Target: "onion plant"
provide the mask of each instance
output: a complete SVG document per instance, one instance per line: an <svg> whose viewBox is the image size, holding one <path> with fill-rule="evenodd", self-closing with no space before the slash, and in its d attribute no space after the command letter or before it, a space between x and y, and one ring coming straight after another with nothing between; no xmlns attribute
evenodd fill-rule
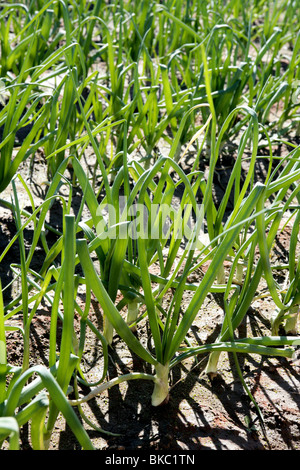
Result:
<svg viewBox="0 0 300 470"><path fill-rule="evenodd" d="M51 102L47 94L36 95L33 91L34 86L22 83L21 73L15 83L9 84L7 82L4 90L12 91L9 101L3 108L0 114L0 121L4 123L1 146L0 183L0 191L2 192L8 185L13 177L16 173L21 162L33 154L50 136L49 132L44 133L45 126L48 120ZM20 141L19 148L14 148L18 134ZM40 107L40 103L46 100L45 104ZM25 135L21 135L25 132Z"/></svg>
<svg viewBox="0 0 300 470"><path fill-rule="evenodd" d="M84 271L86 284L95 294L105 314L117 332L132 350L155 368L155 374L152 378L155 384L151 403L156 406L162 403L168 396L168 383L169 369L190 355L223 350L237 352L281 355L289 357L293 354L293 349L282 349L275 346L289 344L298 344L296 337L284 338L276 337L235 339L230 337L227 341L191 348L183 345L187 333L202 305L216 278L216 273L241 232L242 227L250 220L257 218L260 212L259 203L265 190L265 186L258 183L244 200L231 222L217 238L220 243L212 247L207 258L211 258L211 263L202 280L193 292L193 297L182 317L180 315L181 300L185 289L190 289L186 283L187 277L192 267L195 247L193 243L198 229L197 224L187 247L180 259L180 263L184 268L183 274L173 276L168 269L172 260L171 250L162 271L162 276L164 287L153 291L150 265L151 261L151 252L149 245L149 240L143 228L137 240L138 254L138 267L140 272L144 303L147 310L147 318L151 331L155 354L150 353L136 338L132 333L109 296L91 261L88 245L84 239L77 241L79 259ZM146 191L160 162L156 166L145 174L140 192L139 199L140 203L146 203ZM172 285L175 292L169 308L166 312L161 304L160 294ZM156 251L161 248L163 240L157 242ZM202 252L207 253L208 246L204 246ZM177 281L175 290L173 281ZM104 389L101 384L99 390Z"/></svg>
<svg viewBox="0 0 300 470"><path fill-rule="evenodd" d="M299 187L297 183L299 176L299 147L290 153L285 159L286 163L283 167L280 176L275 178L276 173L283 163L281 161L278 166L270 175L258 205L258 213L256 226L251 235L245 239L236 255L238 260L244 249L248 258L244 276L240 279L241 287L237 292L234 302L230 302L230 315L233 331L239 326L246 315L251 304L255 299L258 286L262 279L266 280L268 288L268 294L275 305L275 313L271 319L272 323L271 334L276 336L279 332L279 327L282 322L291 318L296 319L299 305L299 283L298 264L296 250L297 239L299 227L298 223ZM280 233L279 225L283 217L291 211L295 218L295 224L292 231L291 246L288 269L288 276L286 284L282 287L274 280L273 273L276 268L270 264L270 255L276 235ZM219 337L217 341L224 341L231 337L231 333L226 315ZM216 373L219 354L212 354L206 372ZM256 264L254 258L255 248L258 244L261 256ZM236 261L233 265L229 280L233 278ZM225 302L229 302L229 290L225 296ZM271 204L268 199L274 194L274 199ZM265 234L268 226L268 235ZM289 326L287 330L289 334Z"/></svg>
<svg viewBox="0 0 300 470"><path fill-rule="evenodd" d="M99 147L101 156L107 168L120 166L123 160L119 154L123 149L124 135L123 119L127 120L129 154L140 146L144 147L146 167L155 155L156 146L164 139L170 146L175 138L179 142L175 156L178 160L183 145L187 144L199 128L196 120L200 111L205 124L211 111L197 105L207 102L207 89L202 57L201 45L205 44L205 53L208 58L209 79L219 130L227 117L227 113L246 102L267 123L270 107L285 97L285 110L280 119L281 128L295 112L295 105L288 100L293 82L297 77L297 61L298 40L294 44L294 53L287 72L283 76L277 66L280 50L291 38L284 27L264 36L264 40L252 59L249 55L250 46L256 49L251 32L252 25L258 12L253 7L253 17L245 12L242 24L234 19L242 9L230 3L225 7L215 3L211 7L189 2L189 15L183 2L162 4L144 2L140 5L123 2L118 6L96 1L92 10L82 2L66 4L52 0L42 6L35 2L5 6L3 13L10 19L3 23L1 73L6 90L27 89L19 105L15 95L10 100L10 113L18 103L18 110L27 110L29 120L20 122L16 117L11 124L8 108L2 113L2 122L6 121L2 165L7 169L12 158L11 147L15 134L10 130L18 122L18 129L31 122L34 135L44 136L37 144L45 149L50 169L53 175L63 159L63 148L67 145L79 157L84 149L80 152L77 145L85 125L78 109L75 87L82 98L83 90L89 91L84 106L91 130L97 129L106 118L110 123L115 120L115 127L108 126L100 135ZM35 150L29 137L17 158L6 181L13 175L23 158ZM246 121L237 116L223 135L224 141L235 134ZM42 120L37 120L28 107L29 90L35 94ZM89 69L96 63L105 64L103 76ZM9 29L13 24L16 45L10 40ZM19 76L15 84L8 74L11 69ZM186 123L179 136L176 131L184 118ZM57 80L55 89L48 86L49 78ZM272 54L268 67L264 66L265 56ZM108 143L111 143L111 157L106 156ZM75 83L70 73L70 67L77 77ZM12 21L17 9L20 19ZM30 84L24 85L26 77L30 78ZM197 20L198 14L202 15L202 23ZM153 34L157 27L159 34ZM37 54L28 53L34 49ZM102 40L95 39L101 35Z"/></svg>
<svg viewBox="0 0 300 470"><path fill-rule="evenodd" d="M66 229L64 239L64 259L61 269L63 283L59 282L59 288L63 290L64 305L63 330L59 358L50 369L43 365L19 367L8 364L6 354L6 331L11 329L8 321L9 315L5 316L1 288L0 299L1 368L0 379L1 399L0 426L1 445L6 438L10 437L10 448L15 449L19 448L19 430L26 422L31 421L31 442L33 449L41 450L48 447L58 412L62 413L83 448L88 449L93 449L92 443L77 416L68 402L66 395L72 373L77 364L78 358L72 354L72 345L74 330L72 319L74 312L74 254L72 250L75 244L73 219L66 216ZM28 324L32 319L36 309L34 308L26 320L22 333L25 345L27 336ZM55 308L52 309L51 331L56 329L55 318ZM55 295L59 296L61 291L57 290ZM35 301L40 303L41 295ZM33 376L38 377L31 380Z"/></svg>
<svg viewBox="0 0 300 470"><path fill-rule="evenodd" d="M105 357L102 381L107 371L107 351L105 339L87 318L88 310L83 313L75 302L78 285L78 280L74 273L75 261L75 217L68 214L70 207L62 198L64 221L63 233L55 232L59 240L49 249L44 232L45 226L52 229L45 221L51 203L58 197L57 193L62 181L60 171L64 172L68 162L67 158L60 167L50 186L44 203L30 214L20 208L14 180L13 185L15 198L6 206L11 208L15 216L18 231L0 257L3 258L8 252L11 245L19 239L21 265L13 264L12 268L22 280L22 293L6 305L1 304L2 320L1 329L1 363L5 364L1 383L3 410L3 417L16 417L19 428L32 419L31 434L33 448L41 449L48 448L58 413L62 412L74 433L83 447L89 449L93 447L81 423L68 403L66 396L70 391L70 382L75 369L82 375L80 362L82 357L86 327L91 327L102 343ZM30 367L29 362L31 349L30 338L30 326L44 297L51 304L49 357L49 363L45 365ZM21 367L13 367L6 364L6 352L5 331L17 330L21 335L24 346L24 353ZM34 272L30 267L36 246L40 239L45 250L45 260L39 272ZM34 233L31 250L25 256L24 240L22 235L28 224L34 222ZM75 335L73 319L75 307L82 316L81 328L82 332L79 343ZM21 310L23 315L23 327L11 326L10 321ZM61 343L57 337L57 323L59 317L63 325ZM38 374L40 378L33 381L32 385L26 385L32 375ZM5 384L12 373L10 386L6 391ZM60 254L61 262L55 266L55 260ZM20 414L14 410L26 406ZM26 190L29 190L25 182L21 180ZM48 395L43 392L44 388L48 389ZM60 306L60 302L63 302L63 312ZM9 404L6 410L6 400ZM13 393L14 402L10 394ZM8 430L4 438L9 435Z"/></svg>
<svg viewBox="0 0 300 470"><path fill-rule="evenodd" d="M300 340L295 334L300 302L299 285L300 268L298 248L300 213L299 177L299 146L295 148L275 166L272 143L295 129L299 114L298 90L300 37L295 19L299 17L299 4L291 1L245 2L152 1L115 3L53 0L46 2L27 0L22 3L4 3L0 12L1 75L0 86L0 193L11 183L12 201L1 199L0 203L12 210L17 232L0 255L0 263L15 242L19 242L20 262L10 265L15 278L20 277L22 290L5 306L0 287L0 444L9 439L8 448L19 449L21 427L30 421L32 448L48 449L57 417L61 411L83 449L92 449L93 445L72 407L77 405L80 418L93 428L99 430L84 414L81 404L110 387L128 380L149 380L153 382L152 405L158 406L168 399L170 370L187 358L205 353L208 357L207 373L216 374L221 351L233 354L238 372L248 394L254 400L244 380L237 358L238 353L291 357ZM209 292L223 293L224 317L218 339L212 344L191 344L188 338L190 328L201 313ZM238 338L237 329L245 318L262 281L266 283L268 296L275 306L268 336ZM136 371L107 380L109 344L112 348L114 331L153 370L147 374ZM30 366L30 327L43 299L49 301L51 310L48 364ZM48 164L49 185L42 205L36 207L28 185L17 172L19 165L29 157L33 159L38 148L42 151ZM214 178L224 142L239 136L236 154L222 199L218 205L213 198ZM92 383L86 378L83 365L87 327L96 335L102 346L103 366L99 377ZM292 224L288 263L283 266L272 265L271 255L275 240L286 217ZM20 333L24 347L21 366L10 365L7 360L6 334L9 330ZM269 152L264 180L256 184L255 173L261 139L266 141ZM90 321L89 314L92 291L102 307L104 324L103 332ZM63 215L61 232L47 223L47 215L56 199L61 202ZM92 182L81 161L88 147L94 152L96 163ZM135 334L142 320L149 326L151 350L142 344ZM82 192L82 201L76 218L71 212L73 184L78 184ZM193 145L197 145L197 155L189 173L184 172L180 164ZM21 207L16 185L17 178L30 199L31 212ZM30 268L38 242L44 250L44 259L38 271ZM189 276L206 261L209 266L200 282L190 284ZM33 223L33 238L29 252L24 247L24 229ZM86 287L86 305L82 309L77 302L78 285ZM206 154L207 173L198 170L205 141L208 147ZM79 383L92 388L91 392L83 398L79 396ZM10 320L22 311L23 326L14 326ZM275 280L278 268L286 273L284 285ZM56 235L56 242L49 247L47 229ZM275 119L271 113L276 106L282 106L282 114ZM249 155L245 180L241 179L247 150ZM66 174L68 165L74 170L72 184ZM62 336L59 341L57 327L59 318L62 323ZM60 195L62 184L69 189L67 197ZM287 45L293 49L289 58L283 55ZM170 289L173 295L169 305L164 301ZM184 310L183 300L187 294L191 300ZM74 327L75 314L79 319L79 332ZM78 275L75 268L80 264L84 273ZM90 214L82 220L84 205ZM224 261L231 263L225 274ZM181 196L173 206L177 190Z"/></svg>
<svg viewBox="0 0 300 470"><path fill-rule="evenodd" d="M2 128L0 181L0 191L5 189L16 172L21 162L33 154L39 148L43 148L47 155L66 144L67 140L75 140L75 136L80 135L80 118L75 107L73 81L67 73L68 69L67 64L77 69L77 76L82 88L88 84L84 54L89 55L95 19L88 24L91 15L83 9L86 18L79 27L75 28L79 13L75 5L69 8L63 1L57 2L52 0L40 7L33 2L28 5L6 4L1 12L1 18L6 18L6 21L1 21L1 92L10 99L1 107L0 124ZM49 169L53 176L64 157L62 153L56 153L49 161ZM92 13L97 15L101 4L98 0ZM89 32L86 38L83 33L85 26ZM14 148L19 135L19 148ZM63 23L64 30L60 29Z"/></svg>

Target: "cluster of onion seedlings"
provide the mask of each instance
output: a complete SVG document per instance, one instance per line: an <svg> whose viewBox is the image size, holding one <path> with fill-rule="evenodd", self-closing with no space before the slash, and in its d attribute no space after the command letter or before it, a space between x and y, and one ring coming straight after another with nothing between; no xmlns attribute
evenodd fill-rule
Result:
<svg viewBox="0 0 300 470"><path fill-rule="evenodd" d="M217 374L221 352L232 354L242 383L254 403L237 360L238 353L291 357L300 341L297 333L300 299L300 266L298 248L300 213L299 182L300 178L299 147L289 142L289 136L299 135L299 59L300 37L298 29L299 4L290 0L209 2L200 1L130 2L27 0L22 3L4 3L0 11L0 153L0 193L11 186L11 200L1 196L0 204L12 211L17 231L0 255L0 264L17 241L21 262L10 265L14 280L20 279L21 290L14 299L5 304L0 288L0 444L9 439L9 449L20 449L20 428L30 421L32 448L47 449L60 411L84 450L94 446L73 408L77 407L83 421L96 430L105 431L87 418L81 404L128 379L153 381L152 406L157 406L168 400L170 370L191 356L207 355L207 374ZM223 294L224 318L218 338L212 344L192 345L186 337L199 317L208 294L215 292ZM267 295L275 305L269 335L257 337L237 337L237 329L246 317L262 280L267 284ZM115 333L153 370L148 374L136 371L107 380L109 353ZM48 365L31 365L30 327L44 299L49 303L51 312ZM37 208L30 187L18 171L22 162L30 158L33 172L36 151L43 152L47 165L48 187L43 201ZM278 283L274 274L280 268L270 262L274 241L287 217L293 223L284 285ZM103 365L101 375L91 384L83 370L87 330L92 330L102 347ZM223 149L231 140L238 143L223 197L218 206L213 198L214 180ZM20 366L7 363L6 332L17 331L25 347ZM62 230L52 227L46 219L55 200L62 206ZM93 292L103 312L103 329L98 329L89 316ZM266 172L261 182L255 181L259 150L263 145L268 151ZM147 321L152 351L146 348L137 335L141 321ZM38 272L30 266L39 243L46 254ZM72 213L72 197L75 184L83 193L77 216ZM273 155L273 143L289 143L289 152L284 158ZM189 276L206 262L209 266L200 282L190 283ZM20 183L30 202L31 211L23 209L16 185ZM86 150L91 150L95 159L92 177L85 169ZM32 223L33 237L29 251L25 248L24 231ZM181 164L192 149L196 152L189 173ZM85 289L86 301L83 309L77 301L79 286ZM92 388L87 396L80 396L80 383ZM22 326L11 321L22 311ZM62 324L62 336L58 347L58 319ZM178 189L182 192L175 208L172 204ZM164 298L171 289L173 296L167 307ZM182 309L185 294L192 298L186 308ZM248 169L243 182L241 177L245 161ZM47 235L50 231L57 241L50 244ZM74 326L75 313L79 319L79 333ZM207 173L200 168L205 161ZM82 217L85 208L90 216Z"/></svg>

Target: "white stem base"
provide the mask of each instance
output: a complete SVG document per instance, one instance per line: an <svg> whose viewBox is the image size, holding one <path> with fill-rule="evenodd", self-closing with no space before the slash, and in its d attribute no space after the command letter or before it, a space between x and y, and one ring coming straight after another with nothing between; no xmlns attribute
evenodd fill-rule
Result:
<svg viewBox="0 0 300 470"><path fill-rule="evenodd" d="M127 320L126 321L129 326L137 320L139 312L139 303L134 301L128 304ZM138 331L137 330L136 324L131 327L131 331L134 332Z"/></svg>
<svg viewBox="0 0 300 470"><path fill-rule="evenodd" d="M217 273L217 284L225 284L226 280L225 275L225 271L223 263L219 268L218 272Z"/></svg>
<svg viewBox="0 0 300 470"><path fill-rule="evenodd" d="M292 307L289 312L290 316L290 317L286 319L284 327L286 334L297 334L297 326L298 320L300 313L300 306L297 305L297 306Z"/></svg>
<svg viewBox="0 0 300 470"><path fill-rule="evenodd" d="M236 269L236 271L234 281L236 284L241 285L243 284L243 278L244 268L242 264L238 263Z"/></svg>
<svg viewBox="0 0 300 470"><path fill-rule="evenodd" d="M279 329L281 322L282 324L283 311L278 308L276 308L274 313L271 318L271 332L273 336L278 336Z"/></svg>
<svg viewBox="0 0 300 470"><path fill-rule="evenodd" d="M156 376L154 389L152 395L152 406L158 406L168 401L169 397L169 385L168 381L169 373L169 364L164 364L166 365L159 364L155 367L156 371Z"/></svg>
<svg viewBox="0 0 300 470"><path fill-rule="evenodd" d="M209 357L209 360L205 370L205 373L211 378L213 378L219 375L218 372L218 363L220 358L221 352L212 352Z"/></svg>
<svg viewBox="0 0 300 470"><path fill-rule="evenodd" d="M108 344L111 345L113 340L114 329L112 325L109 321L105 315L104 317L104 321L103 334Z"/></svg>

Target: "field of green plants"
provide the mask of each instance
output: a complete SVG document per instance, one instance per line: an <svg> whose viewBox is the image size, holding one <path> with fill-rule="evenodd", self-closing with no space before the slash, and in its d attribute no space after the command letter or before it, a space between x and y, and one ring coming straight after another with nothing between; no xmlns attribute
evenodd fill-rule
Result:
<svg viewBox="0 0 300 470"><path fill-rule="evenodd" d="M3 449L23 450L22 437L26 427L32 450L49 449L61 415L81 449L97 449L92 437L106 434L106 423L93 420L84 405L125 384L150 391L148 407L158 413L171 402L170 376L187 361L205 361L205 375L212 379L222 372L221 354L226 353L262 429L265 417L248 383L241 358L250 357L295 359L299 350L300 274L300 55L300 0L147 0L114 2L110 0L42 0L0 1L0 339L0 444ZM206 312L206 300L215 294L220 299L222 315L218 330L211 342L191 333ZM108 372L117 337L135 358L131 369L111 378ZM240 335L240 325L248 325L250 311L260 298L272 304L263 328ZM31 330L46 307L49 313L48 331L42 354L37 356ZM277 255L276 241L288 226L289 234L286 259ZM97 343L97 361L89 368L89 341L92 336ZM1 222L4 213L9 215L11 223L8 236ZM90 311L96 303L101 314L97 321ZM44 168L42 179L35 179L39 168Z"/></svg>

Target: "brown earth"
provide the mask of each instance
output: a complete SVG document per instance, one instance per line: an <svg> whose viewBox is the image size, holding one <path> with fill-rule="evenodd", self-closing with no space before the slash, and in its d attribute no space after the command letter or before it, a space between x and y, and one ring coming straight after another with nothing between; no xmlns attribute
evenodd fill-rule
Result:
<svg viewBox="0 0 300 470"><path fill-rule="evenodd" d="M240 358L245 380L260 408L264 418L264 430L259 422L256 411L245 392L236 373L232 358L224 352L219 363L220 375L211 381L204 372L207 357L189 360L172 370L170 381L170 398L168 404L158 407L151 406L152 383L147 381L135 381L123 383L106 391L83 406L86 416L104 431L120 435L115 436L93 430L85 425L96 448L100 450L158 450L162 451L185 450L300 450L300 353L298 349L296 357L292 360L247 355ZM129 351L120 338L115 336L110 353L108 379L133 371L151 372L151 368ZM50 311L45 307L33 319L31 331L31 365L38 363L47 364L47 351L49 335ZM189 339L202 343L215 337L223 312L211 295L202 314L196 321L189 335ZM101 375L102 357L101 346L93 334L89 334L86 342L84 368L90 380L95 382ZM61 415L57 421L49 450L79 450L79 446ZM8 355L10 364L17 364L22 356L23 348L20 336L16 333L9 333L7 340ZM261 328L271 306L262 304L248 315L249 328ZM102 324L102 315L97 302L93 300L90 318L97 324ZM26 425L21 434L23 450L30 449L30 437ZM142 325L137 332L139 337L147 336L146 325ZM91 390L83 386L81 391L82 397Z"/></svg>

